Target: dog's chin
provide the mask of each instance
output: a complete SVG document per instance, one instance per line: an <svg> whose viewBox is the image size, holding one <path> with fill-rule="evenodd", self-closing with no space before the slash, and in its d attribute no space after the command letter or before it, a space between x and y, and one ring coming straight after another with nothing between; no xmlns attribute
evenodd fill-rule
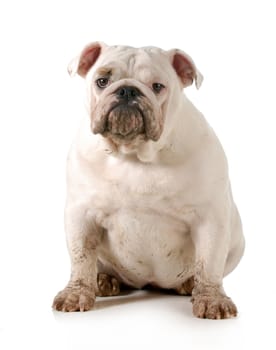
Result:
<svg viewBox="0 0 276 350"><path fill-rule="evenodd" d="M145 125L143 113L138 107L131 106L120 104L110 109L108 113L105 118L105 125L102 134L105 137L112 140L114 142L120 144L129 144L135 141L137 138L142 139L146 137L145 132Z"/></svg>

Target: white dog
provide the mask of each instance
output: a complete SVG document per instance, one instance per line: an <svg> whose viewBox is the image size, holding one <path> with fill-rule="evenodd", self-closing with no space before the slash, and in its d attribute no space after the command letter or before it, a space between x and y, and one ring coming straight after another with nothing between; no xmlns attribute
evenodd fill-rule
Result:
<svg viewBox="0 0 276 350"><path fill-rule="evenodd" d="M166 51L154 47L136 48L121 46L110 46L96 42L84 48L79 57L72 61L69 71L72 75L76 73L86 79L88 116L84 120L69 153L68 164L68 193L65 214L65 226L72 267L71 278L67 286L55 298L53 306L58 311L86 311L93 307L96 296L119 295L121 283L135 288L152 285L167 289L174 289L182 295L192 295L193 311L196 317L218 319L236 316L237 310L231 299L225 295L222 284L223 277L235 268L243 255L244 243L240 218L232 197L225 154L215 134L202 115L184 95L182 89L193 83L199 88L203 79L190 56L177 49Z"/></svg>

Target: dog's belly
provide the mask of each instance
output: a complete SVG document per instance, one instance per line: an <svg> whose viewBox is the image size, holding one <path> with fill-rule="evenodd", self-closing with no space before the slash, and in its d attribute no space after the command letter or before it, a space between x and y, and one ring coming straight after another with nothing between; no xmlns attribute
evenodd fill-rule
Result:
<svg viewBox="0 0 276 350"><path fill-rule="evenodd" d="M151 284L165 288L177 288L188 278L193 275L194 267L194 247L191 239L188 225L184 222L169 216L158 214L152 210L146 211L138 210L120 209L113 215L108 216L105 220L104 225L106 230L98 255L101 265L106 272L113 272L122 281L134 287L139 288L147 284Z"/></svg>

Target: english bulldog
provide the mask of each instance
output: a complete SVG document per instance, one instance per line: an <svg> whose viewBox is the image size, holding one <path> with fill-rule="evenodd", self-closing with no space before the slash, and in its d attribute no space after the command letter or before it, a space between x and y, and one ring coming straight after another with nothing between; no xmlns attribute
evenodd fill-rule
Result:
<svg viewBox="0 0 276 350"><path fill-rule="evenodd" d="M230 318L237 315L237 307L223 290L223 278L237 266L244 252L244 240L240 217L232 195L227 162L223 149L216 135L203 116L183 93L183 89L194 83L198 89L201 85L203 78L191 57L181 50L175 49L167 51L154 47L135 48L126 46L109 46L101 42L94 42L85 47L69 66L69 74L77 74L85 79L87 115L84 119L69 152L67 171L67 198L65 210L65 228L68 248L71 260L71 277L67 285L54 299L53 306L55 310L68 312L89 310L93 308L96 296L118 296L123 285L139 289L149 285L172 290L182 295L192 295L193 314L198 318L219 319Z"/></svg>

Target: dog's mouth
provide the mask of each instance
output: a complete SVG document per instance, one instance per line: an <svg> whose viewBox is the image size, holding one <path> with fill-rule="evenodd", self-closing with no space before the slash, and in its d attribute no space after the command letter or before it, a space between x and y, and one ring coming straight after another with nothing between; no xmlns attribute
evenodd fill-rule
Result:
<svg viewBox="0 0 276 350"><path fill-rule="evenodd" d="M107 136L111 135L120 139L123 139L131 141L138 135L145 133L145 126L144 117L143 113L138 104L136 105L132 105L119 103L111 107L107 114L105 118L105 123L104 127L103 136Z"/></svg>
<svg viewBox="0 0 276 350"><path fill-rule="evenodd" d="M100 134L105 137L116 143L125 144L129 144L136 140L140 142L149 140L156 141L160 138L163 129L164 119L160 106L159 106L153 102L143 94L135 96L129 96L129 98L121 98L116 91L106 92L93 107L91 111L91 129L94 134Z"/></svg>

